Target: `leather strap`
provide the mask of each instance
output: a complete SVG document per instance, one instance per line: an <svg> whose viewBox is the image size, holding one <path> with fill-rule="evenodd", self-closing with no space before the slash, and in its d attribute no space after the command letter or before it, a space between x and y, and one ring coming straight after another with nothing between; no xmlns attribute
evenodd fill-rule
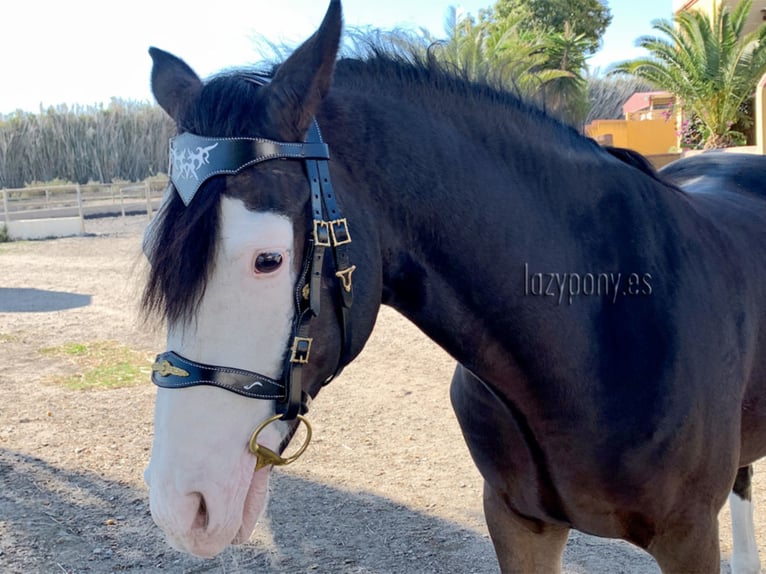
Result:
<svg viewBox="0 0 766 574"><path fill-rule="evenodd" d="M342 347L335 372L323 383L326 385L340 374L348 360L351 350L352 334L349 313L350 308L353 303L353 289L352 276L355 266L351 265L348 249L351 239L347 221L341 217L341 213L336 201L330 176L328 162L321 160L306 160L305 164L311 188L312 215L314 220L314 230L321 228L329 233L325 244L314 247L315 251L311 288L312 300L312 309L316 304L317 316L319 311L319 289L323 272L322 265L324 251L328 245L332 250L332 262L331 273L338 279L336 291L339 302L338 318L341 331ZM318 124L314 118L307 134L307 142L312 143L323 142ZM315 230L314 241L318 243ZM349 274L344 280L344 274Z"/></svg>
<svg viewBox="0 0 766 574"><path fill-rule="evenodd" d="M199 385L208 385L220 387L244 396L251 398L274 400L284 400L285 394L285 387L284 383L257 373L240 369L225 367L213 366L192 361L174 352L170 351L158 355L153 367L152 380L157 386L168 388L184 388Z"/></svg>

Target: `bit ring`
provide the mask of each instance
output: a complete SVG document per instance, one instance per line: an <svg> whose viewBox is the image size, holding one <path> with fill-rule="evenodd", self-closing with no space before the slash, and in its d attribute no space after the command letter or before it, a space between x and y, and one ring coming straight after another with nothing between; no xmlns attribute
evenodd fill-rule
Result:
<svg viewBox="0 0 766 574"><path fill-rule="evenodd" d="M298 450L293 454L287 457L283 457L270 449L257 443L257 439L260 433L271 423L281 419L283 415L275 415L262 422L253 432L249 441L249 451L257 457L255 472L269 465L278 466L282 466L290 464L299 458L307 448L310 442L312 435L312 427L308 420L302 415L297 415L297 420L305 425L307 434L304 442Z"/></svg>

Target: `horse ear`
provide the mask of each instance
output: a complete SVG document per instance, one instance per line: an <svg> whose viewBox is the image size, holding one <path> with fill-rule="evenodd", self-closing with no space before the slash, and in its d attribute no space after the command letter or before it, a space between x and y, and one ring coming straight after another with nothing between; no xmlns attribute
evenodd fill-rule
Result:
<svg viewBox="0 0 766 574"><path fill-rule="evenodd" d="M181 111L195 98L202 88L202 82L196 74L185 62L173 55L157 48L151 47L149 52L153 60L153 66L151 76L151 88L157 102L176 122L180 121Z"/></svg>
<svg viewBox="0 0 766 574"><path fill-rule="evenodd" d="M270 122L280 137L287 141L302 140L322 100L329 90L340 42L342 27L342 12L340 0L331 0L329 7L319 29L290 56L277 70L271 82L264 91L267 112Z"/></svg>

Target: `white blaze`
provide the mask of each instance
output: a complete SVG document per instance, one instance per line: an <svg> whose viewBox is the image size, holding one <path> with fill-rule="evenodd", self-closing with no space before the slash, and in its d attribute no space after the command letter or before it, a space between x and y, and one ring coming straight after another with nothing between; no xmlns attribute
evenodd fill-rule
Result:
<svg viewBox="0 0 766 574"><path fill-rule="evenodd" d="M150 503L153 517L176 548L202 556L214 556L232 542L246 541L266 504L269 469L263 469L254 475L255 457L248 452L248 440L255 427L274 412L274 403L245 397L215 387L199 386L185 389L157 389L154 436L151 462L144 475L150 487ZM193 361L254 371L273 378L280 377L294 313L292 298L296 277L293 262L293 229L289 218L275 214L250 212L241 201L223 197L214 265L197 316L187 325L171 325L168 332L167 348ZM282 253L283 265L274 273L260 274L254 273L254 261L259 253ZM286 431L286 425L274 423L260 435L259 442L276 451Z"/></svg>

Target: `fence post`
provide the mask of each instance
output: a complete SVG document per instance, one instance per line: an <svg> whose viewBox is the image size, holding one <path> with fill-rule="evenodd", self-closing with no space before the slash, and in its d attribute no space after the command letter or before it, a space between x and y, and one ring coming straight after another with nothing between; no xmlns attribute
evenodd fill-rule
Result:
<svg viewBox="0 0 766 574"><path fill-rule="evenodd" d="M6 227L6 231L8 231L10 226L10 220L8 207L7 196L7 192L4 188L2 191L3 204L4 214L4 218Z"/></svg>
<svg viewBox="0 0 766 574"><path fill-rule="evenodd" d="M84 214L83 210L81 189L79 184L76 184L76 194L77 198L78 212L80 220L80 231L83 235L85 231L84 220Z"/></svg>
<svg viewBox="0 0 766 574"><path fill-rule="evenodd" d="M124 218L126 214L125 213L123 190L122 186L119 186L118 189L121 211L121 216Z"/></svg>
<svg viewBox="0 0 766 574"><path fill-rule="evenodd" d="M149 181L147 180L144 185L145 189L146 202L147 214L149 220L151 220L152 216L151 192L151 186Z"/></svg>

